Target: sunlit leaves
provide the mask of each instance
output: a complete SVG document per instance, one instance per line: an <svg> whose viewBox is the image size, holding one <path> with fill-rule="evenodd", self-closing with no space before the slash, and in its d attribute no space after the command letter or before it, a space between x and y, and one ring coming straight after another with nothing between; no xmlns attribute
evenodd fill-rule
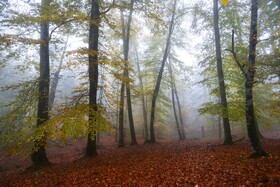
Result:
<svg viewBox="0 0 280 187"><path fill-rule="evenodd" d="M100 106L98 107L98 111L90 110L88 104L79 104L72 106L66 106L61 109L59 109L57 115L46 124L50 127L50 136L54 139L60 139L64 142L69 139L73 138L76 139L80 137L84 136L88 133L103 132L110 132L111 128L108 115L104 109ZM92 121L89 121L89 111L93 117Z"/></svg>
<svg viewBox="0 0 280 187"><path fill-rule="evenodd" d="M221 2L223 6L227 6L228 4L228 0L221 0Z"/></svg>

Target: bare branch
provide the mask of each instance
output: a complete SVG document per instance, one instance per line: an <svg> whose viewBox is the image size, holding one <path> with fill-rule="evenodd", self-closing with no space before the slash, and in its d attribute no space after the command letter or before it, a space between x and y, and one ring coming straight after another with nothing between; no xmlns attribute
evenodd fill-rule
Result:
<svg viewBox="0 0 280 187"><path fill-rule="evenodd" d="M100 13L101 15L105 14L110 11L115 3L115 0L113 0L112 4L109 8L108 7L106 11L105 9L105 11Z"/></svg>
<svg viewBox="0 0 280 187"><path fill-rule="evenodd" d="M239 61L236 53L234 49L234 30L232 30L232 47L231 51L230 49L226 49L224 50L229 51L231 52L233 56L235 61L239 67L246 79L247 75L247 74L244 68L244 65L241 65L240 61Z"/></svg>

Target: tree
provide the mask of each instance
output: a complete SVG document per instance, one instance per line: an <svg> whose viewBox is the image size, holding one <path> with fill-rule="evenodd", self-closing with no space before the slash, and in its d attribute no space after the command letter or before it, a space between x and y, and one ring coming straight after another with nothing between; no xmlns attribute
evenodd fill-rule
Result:
<svg viewBox="0 0 280 187"><path fill-rule="evenodd" d="M246 119L248 135L251 141L251 144L253 149L252 156L267 156L267 154L261 145L257 131L256 120L254 109L253 90L254 79L255 71L255 61L257 53L256 51L257 39L257 33L258 11L258 0L252 0L251 3L251 21L250 30L248 58L248 69L246 75L245 91L246 95Z"/></svg>
<svg viewBox="0 0 280 187"><path fill-rule="evenodd" d="M64 59L67 47L69 36L68 34L66 41L65 42L65 43L62 54L61 55L61 56L58 68L55 72L54 74L52 83L50 88L49 101L49 109L51 112L54 103L56 91L58 84L60 74L62 67L62 66Z"/></svg>
<svg viewBox="0 0 280 187"><path fill-rule="evenodd" d="M170 22L165 49L162 61L161 60L161 65L156 82L156 83L152 96L151 116L150 119L150 141L151 143L155 143L156 142L155 138L154 127L155 115L156 103L158 95L160 88L161 81L163 74L165 65L170 47L171 38L174 27L175 16L176 10L177 0L174 0L174 2L172 12L172 16Z"/></svg>
<svg viewBox="0 0 280 187"><path fill-rule="evenodd" d="M50 4L50 0L41 0L41 16L42 21L40 24L40 37L41 41L40 48L40 66L39 89L38 103L37 116L37 127L39 128L45 124L49 119L49 109L48 105L49 97L49 89L50 79L49 68L50 70L49 63L49 21L43 18L47 15L46 9ZM42 131L43 135L36 138L34 144L35 142L35 149L31 155L31 159L34 165L37 165L49 163L46 153L45 147L47 138L46 132Z"/></svg>
<svg viewBox="0 0 280 187"><path fill-rule="evenodd" d="M224 128L224 144L232 144L231 130L230 127L228 115L228 109L227 102L225 85L224 80L224 76L222 64L221 50L220 41L219 24L218 5L218 0L213 0L214 23L215 38L216 52L217 69L219 81L219 88L221 101L222 109L222 116Z"/></svg>
<svg viewBox="0 0 280 187"><path fill-rule="evenodd" d="M124 16L122 10L121 13L122 30L123 48L124 59L125 63L124 76L127 80L125 84L126 90L127 103L128 113L129 122L131 139L131 145L133 145L137 144L135 131L134 129L134 125L132 109L131 98L130 90L129 73L128 68L129 68L128 64L129 46L130 34L132 17L133 13L134 0L131 0L129 6L129 11L128 20L125 27L125 25ZM123 82L122 85L123 87Z"/></svg>
<svg viewBox="0 0 280 187"><path fill-rule="evenodd" d="M94 129L95 123L96 114L98 111L97 100L98 78L98 49L99 29L100 19L99 0L92 0L91 3L90 19L89 40L89 64L88 68L89 80L89 112L88 117L89 115L89 121L88 134L86 152L86 156L93 156L97 155L97 149L95 135L96 133Z"/></svg>
<svg viewBox="0 0 280 187"><path fill-rule="evenodd" d="M141 74L139 58L137 49L135 49L135 59L136 57L135 61L137 69L138 76L140 89L141 100L143 115L143 120L144 136L145 142L148 142L149 138L148 130L148 126L147 111L145 99L144 89L142 76Z"/></svg>

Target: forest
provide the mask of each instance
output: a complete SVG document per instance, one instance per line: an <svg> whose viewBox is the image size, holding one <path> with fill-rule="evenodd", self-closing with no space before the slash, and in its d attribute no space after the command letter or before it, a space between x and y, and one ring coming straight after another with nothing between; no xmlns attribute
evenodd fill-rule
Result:
<svg viewBox="0 0 280 187"><path fill-rule="evenodd" d="M280 186L280 0L75 0L0 0L0 167L0 186L191 186L195 187L212 186Z"/></svg>

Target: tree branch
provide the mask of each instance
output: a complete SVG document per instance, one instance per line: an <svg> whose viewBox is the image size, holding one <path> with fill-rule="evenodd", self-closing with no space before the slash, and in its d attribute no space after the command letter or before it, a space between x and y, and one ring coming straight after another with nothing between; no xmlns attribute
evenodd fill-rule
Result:
<svg viewBox="0 0 280 187"><path fill-rule="evenodd" d="M240 61L238 60L237 53L236 55L234 48L235 50L234 45L234 30L232 30L232 49L226 49L224 50L229 51L231 52L233 56L235 61L239 67L242 72L242 73L245 77L245 78L247 77L247 73L244 68L244 65L241 65Z"/></svg>
<svg viewBox="0 0 280 187"><path fill-rule="evenodd" d="M115 3L115 0L113 0L112 5L108 8L106 9L108 10L104 10L106 11L99 13L102 15L103 15L110 11Z"/></svg>
<svg viewBox="0 0 280 187"><path fill-rule="evenodd" d="M53 29L52 30L50 33L49 38L49 42L51 40L52 36L52 35L56 29L57 29L65 24L69 23L75 20L76 19L69 19L71 20L63 21Z"/></svg>

